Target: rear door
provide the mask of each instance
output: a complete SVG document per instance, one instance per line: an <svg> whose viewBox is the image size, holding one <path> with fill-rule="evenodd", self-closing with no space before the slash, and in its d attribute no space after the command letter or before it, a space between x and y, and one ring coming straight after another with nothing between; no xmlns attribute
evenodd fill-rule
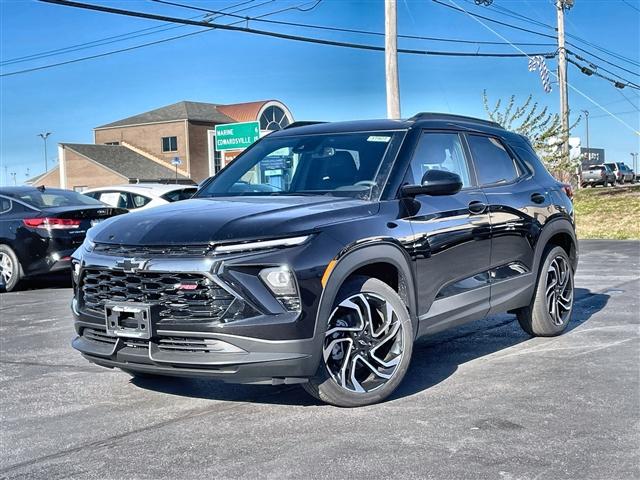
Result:
<svg viewBox="0 0 640 480"><path fill-rule="evenodd" d="M456 194L444 196L418 196L413 200L408 200L409 219L415 236L416 252L416 277L420 327L419 335L432 333L466 321L483 317L489 309L489 293L488 273L490 257L490 222L484 193L476 185L475 176L468 159L462 136L455 132L442 132L424 131L419 139L413 155L406 181L415 184L421 184L424 173L432 169L451 171L459 175L463 183L463 189Z"/></svg>
<svg viewBox="0 0 640 480"><path fill-rule="evenodd" d="M515 306L528 291L533 283L532 272L534 257L535 241L549 213L550 201L548 192L537 183L526 165L518 160L515 154L502 139L488 135L476 134L465 134L476 170L478 181L487 198L492 230L492 241L490 267L491 293L491 313L509 309L511 302Z"/></svg>

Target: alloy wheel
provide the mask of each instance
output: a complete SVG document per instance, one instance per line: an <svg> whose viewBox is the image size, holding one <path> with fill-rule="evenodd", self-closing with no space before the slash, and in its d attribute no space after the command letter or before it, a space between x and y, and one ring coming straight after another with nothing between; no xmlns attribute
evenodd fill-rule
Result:
<svg viewBox="0 0 640 480"><path fill-rule="evenodd" d="M548 311L554 324L559 326L564 324L568 320L573 304L573 290L572 271L566 259L561 256L557 256L551 262L547 271L545 295L547 304Z"/></svg>
<svg viewBox="0 0 640 480"><path fill-rule="evenodd" d="M5 285L9 284L13 276L14 271L14 267L13 262L9 255L3 252L0 252L0 274L5 284Z"/></svg>
<svg viewBox="0 0 640 480"><path fill-rule="evenodd" d="M342 301L333 311L330 317L323 347L323 358L328 372L337 385L349 391L359 393L367 393L382 387L395 375L404 353L403 327L401 319L390 303L381 296L371 293L358 293Z"/></svg>

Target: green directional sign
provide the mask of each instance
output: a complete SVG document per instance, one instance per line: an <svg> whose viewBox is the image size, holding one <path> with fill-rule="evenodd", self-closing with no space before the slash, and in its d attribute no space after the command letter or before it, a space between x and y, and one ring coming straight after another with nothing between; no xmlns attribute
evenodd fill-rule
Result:
<svg viewBox="0 0 640 480"><path fill-rule="evenodd" d="M237 150L246 148L259 139L259 122L247 122L243 123L238 123L219 125L215 125L215 149L218 151Z"/></svg>

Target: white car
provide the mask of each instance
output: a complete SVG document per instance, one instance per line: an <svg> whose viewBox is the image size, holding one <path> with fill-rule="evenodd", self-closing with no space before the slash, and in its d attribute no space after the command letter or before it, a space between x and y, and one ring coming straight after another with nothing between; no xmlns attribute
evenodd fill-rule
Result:
<svg viewBox="0 0 640 480"><path fill-rule="evenodd" d="M193 185L165 184L149 183L147 184L134 184L106 187L93 188L82 192L84 194L114 207L125 208L129 210L137 210L150 208L168 203L191 198L197 190L197 186Z"/></svg>

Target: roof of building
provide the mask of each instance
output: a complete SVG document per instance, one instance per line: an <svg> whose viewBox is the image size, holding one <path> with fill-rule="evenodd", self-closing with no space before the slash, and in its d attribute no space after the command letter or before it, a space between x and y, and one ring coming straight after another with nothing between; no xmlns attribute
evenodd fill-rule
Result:
<svg viewBox="0 0 640 480"><path fill-rule="evenodd" d="M102 145L62 143L63 146L72 150L117 173L130 180L141 179L160 179L175 178L175 172L172 168L163 166L152 160L135 152L127 147L118 145ZM178 174L178 179L187 179L182 175Z"/></svg>
<svg viewBox="0 0 640 480"><path fill-rule="evenodd" d="M33 185L37 183L46 176L54 171L59 169L59 164L56 164L56 165L47 171L44 172L36 176L32 177L28 179L23 182L27 185Z"/></svg>
<svg viewBox="0 0 640 480"><path fill-rule="evenodd" d="M221 105L210 103L187 101L183 101L159 108L110 123L95 128L98 129L163 122L186 120L218 124L232 123L257 120L257 116L261 108L271 100L225 105Z"/></svg>

